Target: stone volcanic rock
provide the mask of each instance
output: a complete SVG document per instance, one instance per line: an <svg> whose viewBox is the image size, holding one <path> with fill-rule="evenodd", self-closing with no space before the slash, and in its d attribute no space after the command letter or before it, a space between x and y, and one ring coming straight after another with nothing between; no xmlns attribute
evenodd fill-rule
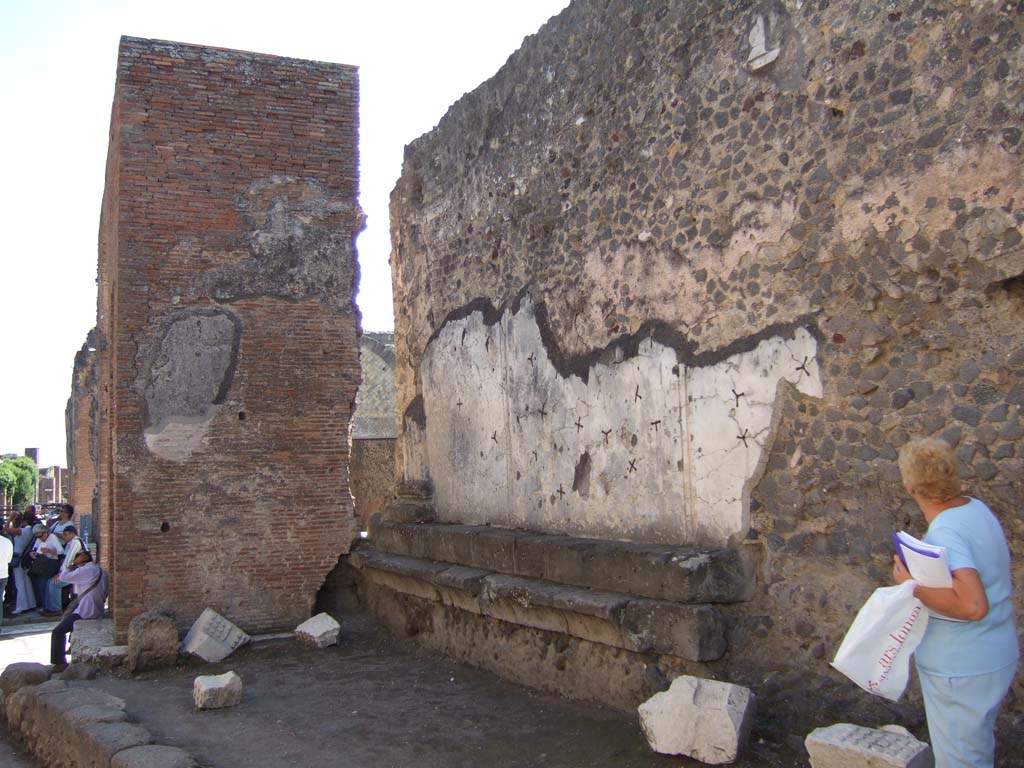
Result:
<svg viewBox="0 0 1024 768"><path fill-rule="evenodd" d="M653 750L665 754L683 755L711 764L722 764L734 762L746 742L753 722L754 696L748 689L734 684L688 676L682 676L675 679L667 691L655 695L640 705L639 712L641 726Z"/></svg>
<svg viewBox="0 0 1024 768"><path fill-rule="evenodd" d="M7 666L0 675L0 689L5 693L11 693L25 686L38 684L49 680L51 675L51 667L47 665L27 662L18 662Z"/></svg>
<svg viewBox="0 0 1024 768"><path fill-rule="evenodd" d="M173 667L178 659L179 637L174 617L167 611L156 609L135 616L129 624L128 637L128 664L131 671L136 672Z"/></svg>
<svg viewBox="0 0 1024 768"><path fill-rule="evenodd" d="M194 702L197 709L215 709L235 706L240 702L242 691L242 678L232 670L224 674L212 676L200 676L195 679L193 689Z"/></svg>
<svg viewBox="0 0 1024 768"><path fill-rule="evenodd" d="M337 644L340 628L340 624L327 613L320 613L299 625L295 630L296 638L304 644L320 649Z"/></svg>

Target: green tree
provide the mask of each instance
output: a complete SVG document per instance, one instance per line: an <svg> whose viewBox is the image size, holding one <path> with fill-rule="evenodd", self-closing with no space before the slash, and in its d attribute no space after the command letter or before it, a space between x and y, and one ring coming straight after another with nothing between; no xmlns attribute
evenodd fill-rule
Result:
<svg viewBox="0 0 1024 768"><path fill-rule="evenodd" d="M17 486L17 475L13 467L7 463L7 459L0 461L0 487L7 499L13 500Z"/></svg>
<svg viewBox="0 0 1024 768"><path fill-rule="evenodd" d="M19 506L33 498L39 475L38 469L32 458L23 457L5 458L0 463L0 486L6 490L8 497L14 505Z"/></svg>

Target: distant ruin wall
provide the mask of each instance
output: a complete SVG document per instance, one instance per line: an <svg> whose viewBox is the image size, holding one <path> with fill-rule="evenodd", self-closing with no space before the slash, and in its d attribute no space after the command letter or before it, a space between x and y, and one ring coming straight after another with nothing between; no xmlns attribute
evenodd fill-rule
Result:
<svg viewBox="0 0 1024 768"><path fill-rule="evenodd" d="M97 469L99 445L99 394L97 332L94 327L89 333L82 347L76 355L73 368L71 392L66 408L66 419L67 461L69 480L68 501L75 506L78 523L86 515L93 515L92 524L96 527L98 520L96 513L99 505Z"/></svg>
<svg viewBox="0 0 1024 768"><path fill-rule="evenodd" d="M715 2L576 2L523 45L494 77L453 105L436 129L410 144L391 206L401 478L431 480L440 519L681 544L732 539L759 559L758 593L750 603L728 607L730 657L718 673L749 684L770 680L774 695L791 687L836 691L837 702L856 698L827 667L854 613L872 589L889 581L891 529L924 530L900 483L895 452L909 437L940 434L956 446L970 492L986 500L1000 517L1016 553L1023 552L1024 404L1024 172L1020 155L1024 19L1011 3ZM1014 579L1024 584L1019 556Z"/></svg>
<svg viewBox="0 0 1024 768"><path fill-rule="evenodd" d="M367 530L370 518L383 510L386 504L394 497L395 487L395 457L396 441L393 437L382 439L352 439L351 446L350 480L355 510L360 530Z"/></svg>
<svg viewBox="0 0 1024 768"><path fill-rule="evenodd" d="M123 37L119 54L100 251L100 333L107 341L101 356L101 508L112 520L102 531L113 557L114 589L112 606L119 634L138 611L170 603L185 627L208 605L249 631L291 627L308 616L319 585L356 534L348 476L348 425L359 379L358 314L353 298L358 276L354 238L362 222L357 203L357 75L354 67ZM299 527L294 514L298 503L316 513Z"/></svg>

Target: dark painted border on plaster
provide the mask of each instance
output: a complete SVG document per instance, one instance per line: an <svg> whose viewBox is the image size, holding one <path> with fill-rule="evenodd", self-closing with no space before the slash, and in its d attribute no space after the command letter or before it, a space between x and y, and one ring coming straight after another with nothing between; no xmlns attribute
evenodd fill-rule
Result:
<svg viewBox="0 0 1024 768"><path fill-rule="evenodd" d="M614 362L616 349L621 349L625 359L637 357L641 343L649 339L675 350L678 362L688 367L704 367L716 364L737 354L752 351L765 339L777 336L791 339L799 327L808 330L820 344L824 344L824 336L816 322L816 317L821 311L804 314L791 321L773 324L720 348L698 352L696 343L674 327L661 320L646 321L635 333L621 335L611 340L603 347L575 356L563 352L552 330L544 301L534 299L534 313L545 350L554 367L563 378L576 374L585 384L589 381L589 370L597 363ZM497 307L487 298L478 298L450 312L434 331L424 347L423 354L449 323L462 319L478 311L482 313L484 324L494 326L508 309L517 314L524 298L532 295L527 284L510 300ZM414 403L419 400L419 410L423 408L421 394L417 396L405 411L408 418Z"/></svg>
<svg viewBox="0 0 1024 768"><path fill-rule="evenodd" d="M409 404L406 408L403 414L403 423L410 420L422 429L426 429L426 420L425 407L422 393L418 393Z"/></svg>

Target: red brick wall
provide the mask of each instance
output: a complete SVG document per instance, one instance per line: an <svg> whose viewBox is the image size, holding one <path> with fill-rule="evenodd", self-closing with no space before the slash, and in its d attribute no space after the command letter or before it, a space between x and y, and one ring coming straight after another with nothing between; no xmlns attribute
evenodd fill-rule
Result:
<svg viewBox="0 0 1024 768"><path fill-rule="evenodd" d="M348 424L359 377L356 255L353 240L361 219L357 203L357 75L353 67L124 37L120 48L100 252L100 331L107 344L101 355L101 433L111 439L101 451L101 531L112 557L114 630L122 637L133 615L163 603L174 607L183 630L208 605L250 632L290 628L308 616L318 587L357 532L348 483ZM214 341L202 335L203 322L221 329Z"/></svg>

